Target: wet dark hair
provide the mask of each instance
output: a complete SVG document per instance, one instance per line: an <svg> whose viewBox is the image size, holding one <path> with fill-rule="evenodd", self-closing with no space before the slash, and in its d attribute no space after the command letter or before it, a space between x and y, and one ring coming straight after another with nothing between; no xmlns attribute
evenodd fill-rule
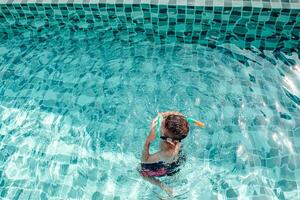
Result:
<svg viewBox="0 0 300 200"><path fill-rule="evenodd" d="M168 115L165 120L165 127L172 136L172 139L179 140L180 140L184 139L187 135L189 131L189 125L185 117L180 115L176 115L172 114L173 115Z"/></svg>

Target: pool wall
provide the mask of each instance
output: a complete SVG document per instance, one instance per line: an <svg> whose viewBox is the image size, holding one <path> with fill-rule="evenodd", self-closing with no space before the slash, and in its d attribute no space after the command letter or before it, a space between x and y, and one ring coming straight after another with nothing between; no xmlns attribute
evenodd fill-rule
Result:
<svg viewBox="0 0 300 200"><path fill-rule="evenodd" d="M75 1L64 3L40 3L32 3L32 1L20 1L7 1L11 3L0 5L0 38L4 39L15 37L40 37L49 38L53 35L59 35L63 37L76 39L77 38L101 37L108 34L112 37L123 41L134 42L144 40L148 40L158 44L173 43L188 43L199 44L213 48L226 43L236 45L241 48L251 49L256 48L260 50L267 50L287 52L299 52L300 46L300 8L299 3L294 3L293 8L282 8L288 5L291 7L291 3L285 3L281 2L280 6L268 6L273 8L247 6L247 1L243 1L242 7L233 7L240 4L231 3L231 7L226 4L227 1L223 2L226 7L222 6L207 6L207 1L201 1L206 6L194 6L198 4L188 6L182 5L148 4L141 2L143 4L135 4L136 2L132 4L125 4L117 2L116 4L100 3L94 3L92 0L86 3Z"/></svg>

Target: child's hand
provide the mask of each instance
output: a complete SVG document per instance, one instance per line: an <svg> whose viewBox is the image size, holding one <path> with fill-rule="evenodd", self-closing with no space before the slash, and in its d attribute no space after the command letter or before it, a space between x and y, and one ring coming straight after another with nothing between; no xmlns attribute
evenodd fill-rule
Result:
<svg viewBox="0 0 300 200"><path fill-rule="evenodd" d="M153 129L155 129L158 118L158 114L152 121L150 127L151 131Z"/></svg>

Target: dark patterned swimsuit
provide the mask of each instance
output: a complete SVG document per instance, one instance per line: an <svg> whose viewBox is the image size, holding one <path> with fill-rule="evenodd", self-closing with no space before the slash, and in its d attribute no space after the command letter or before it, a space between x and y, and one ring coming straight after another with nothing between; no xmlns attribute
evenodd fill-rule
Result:
<svg viewBox="0 0 300 200"><path fill-rule="evenodd" d="M170 163L166 163L162 161L160 161L156 163L141 163L141 168L140 172L143 176L147 177L152 176L158 177L165 176L171 176L180 171L180 166L186 161L186 157L184 153L180 150L178 154L179 154L178 160L174 162Z"/></svg>

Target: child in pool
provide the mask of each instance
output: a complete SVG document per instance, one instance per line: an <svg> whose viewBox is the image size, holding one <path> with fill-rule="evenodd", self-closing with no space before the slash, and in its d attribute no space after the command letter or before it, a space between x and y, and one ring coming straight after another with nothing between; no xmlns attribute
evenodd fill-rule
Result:
<svg viewBox="0 0 300 200"><path fill-rule="evenodd" d="M179 168L181 164L185 161L185 157L180 149L181 147L181 140L185 138L188 134L189 130L189 124L186 118L181 113L177 112L166 112L162 113L159 113L157 117L155 117L151 124L150 132L145 142L141 160L141 166L140 173L144 179L158 186L168 193L171 197L174 191L155 177L170 176L174 174L180 170ZM157 133L160 137L160 150L153 154L149 154L149 148L151 141L155 140ZM160 129L157 128L157 125L160 126Z"/></svg>

